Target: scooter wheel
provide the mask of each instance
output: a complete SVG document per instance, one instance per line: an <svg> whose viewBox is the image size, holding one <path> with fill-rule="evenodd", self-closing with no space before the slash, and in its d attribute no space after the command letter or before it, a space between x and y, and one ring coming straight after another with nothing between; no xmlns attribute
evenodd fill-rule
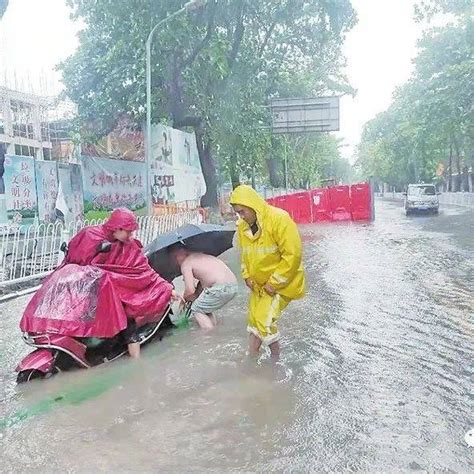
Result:
<svg viewBox="0 0 474 474"><path fill-rule="evenodd" d="M17 378L17 383L20 384L29 382L36 379L41 379L48 378L53 375L56 371L45 373L41 371L34 369L28 369L30 370L25 370L18 373Z"/></svg>

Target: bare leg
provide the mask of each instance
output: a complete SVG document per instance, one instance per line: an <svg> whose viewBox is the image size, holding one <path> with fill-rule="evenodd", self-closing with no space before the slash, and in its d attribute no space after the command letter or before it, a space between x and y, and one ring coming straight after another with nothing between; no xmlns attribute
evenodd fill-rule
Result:
<svg viewBox="0 0 474 474"><path fill-rule="evenodd" d="M128 351L131 358L135 359L139 359L140 357L140 345L137 341L136 343L132 343L128 344Z"/></svg>
<svg viewBox="0 0 474 474"><path fill-rule="evenodd" d="M280 357L280 346L279 341L277 341L273 343L269 345L269 346L271 353L271 357L274 361L278 361Z"/></svg>
<svg viewBox="0 0 474 474"><path fill-rule="evenodd" d="M249 355L252 357L257 357L259 354L259 352L262 342L258 337L251 333L250 332L249 339Z"/></svg>
<svg viewBox="0 0 474 474"><path fill-rule="evenodd" d="M214 325L211 318L205 314L199 313L195 312L197 313L194 313L194 316L197 322L201 329L209 330L214 328Z"/></svg>

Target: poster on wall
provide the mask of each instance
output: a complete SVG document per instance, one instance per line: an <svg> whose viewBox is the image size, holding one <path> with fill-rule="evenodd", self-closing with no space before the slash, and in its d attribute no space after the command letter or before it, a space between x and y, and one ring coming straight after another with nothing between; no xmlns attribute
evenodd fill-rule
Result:
<svg viewBox="0 0 474 474"><path fill-rule="evenodd" d="M178 203L186 201L199 201L206 191L205 183L200 164L195 135L161 125L155 125L152 130L152 153L150 167L151 191L153 204L157 206L170 203Z"/></svg>
<svg viewBox="0 0 474 474"><path fill-rule="evenodd" d="M81 144L82 154L88 156L117 159L131 161L145 161L144 133L138 130L125 118L121 118L113 131L93 144L85 142Z"/></svg>
<svg viewBox="0 0 474 474"><path fill-rule="evenodd" d="M68 165L58 165L58 180L59 184L58 193L58 201L61 201L62 205L61 207L56 206L64 215L66 221L76 221L84 219L83 189L82 188L81 169L80 165L74 164L70 164ZM65 204L66 208L63 209Z"/></svg>
<svg viewBox="0 0 474 474"><path fill-rule="evenodd" d="M56 214L55 210L58 193L58 175L56 162L37 160L35 164L36 183L36 187L38 203L38 216L40 221L47 223L53 223L56 219Z"/></svg>
<svg viewBox="0 0 474 474"><path fill-rule="evenodd" d="M81 156L83 170L84 209L87 216L91 216L95 213L104 213L119 207L125 207L139 213L144 213L146 209L145 196L146 192L145 163L87 156Z"/></svg>
<svg viewBox="0 0 474 474"><path fill-rule="evenodd" d="M33 157L10 155L5 155L3 182L4 180L6 206L8 218L14 223L19 224L31 223L37 213L37 202L35 178L35 162Z"/></svg>
<svg viewBox="0 0 474 474"><path fill-rule="evenodd" d="M6 225L8 222L6 206L5 185L4 176L5 166L4 168L5 158L5 148L4 144L0 143L0 227Z"/></svg>

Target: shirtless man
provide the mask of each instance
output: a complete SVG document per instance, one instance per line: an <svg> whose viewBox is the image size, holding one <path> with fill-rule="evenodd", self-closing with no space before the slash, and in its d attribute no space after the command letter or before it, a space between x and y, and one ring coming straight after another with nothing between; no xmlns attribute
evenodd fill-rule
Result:
<svg viewBox="0 0 474 474"><path fill-rule="evenodd" d="M170 252L173 256L180 267L184 280L185 287L184 298L187 302L192 302L191 309L191 313L199 325L203 329L213 329L216 324L216 320L214 312L222 307L234 298L238 290L237 280L235 276L226 264L216 257L207 254L191 251L181 244L175 244L170 248ZM195 286L195 279L199 282L198 287ZM203 287L201 293L200 290L199 286Z"/></svg>

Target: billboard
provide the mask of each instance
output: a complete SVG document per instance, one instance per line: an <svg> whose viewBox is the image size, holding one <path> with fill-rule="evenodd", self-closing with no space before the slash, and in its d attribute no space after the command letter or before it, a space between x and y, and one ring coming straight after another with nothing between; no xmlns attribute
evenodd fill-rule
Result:
<svg viewBox="0 0 474 474"><path fill-rule="evenodd" d="M48 223L53 223L56 219L56 215L55 211L56 207L56 202L58 194L58 175L56 162L50 161L45 161L37 160L35 164L36 184L36 188L38 203L38 214L39 220Z"/></svg>
<svg viewBox="0 0 474 474"><path fill-rule="evenodd" d="M194 133L188 133L162 125L155 125L152 129L151 141L152 141L150 166L151 194L153 204L157 206L169 203L189 201L198 201L206 193L206 186L202 172Z"/></svg>
<svg viewBox="0 0 474 474"><path fill-rule="evenodd" d="M37 212L37 200L35 178L35 161L33 157L23 156L5 155L3 180L5 191L6 208L8 217L14 221L19 223L24 219L33 219Z"/></svg>
<svg viewBox="0 0 474 474"><path fill-rule="evenodd" d="M126 207L134 211L140 211L145 210L145 196L146 192L145 163L87 156L82 156L82 180L84 195L84 209L86 214L91 211L109 211L119 207Z"/></svg>
<svg viewBox="0 0 474 474"><path fill-rule="evenodd" d="M275 99L271 101L272 119L272 129L274 134L291 133L320 132L339 131L339 97L332 97Z"/></svg>
<svg viewBox="0 0 474 474"><path fill-rule="evenodd" d="M143 132L135 129L126 118L122 117L113 131L106 136L93 143L82 143L81 148L83 155L105 158L110 158L131 161L145 161L145 148Z"/></svg>

